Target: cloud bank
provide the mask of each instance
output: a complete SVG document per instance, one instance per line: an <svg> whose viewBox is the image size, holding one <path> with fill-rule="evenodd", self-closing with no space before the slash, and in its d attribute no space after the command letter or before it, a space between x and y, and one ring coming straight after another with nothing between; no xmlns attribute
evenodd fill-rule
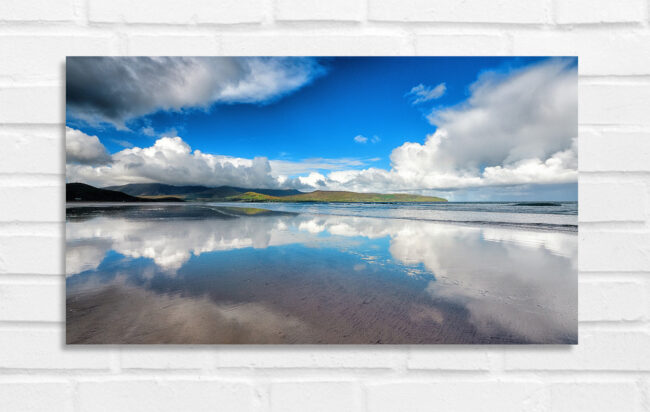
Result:
<svg viewBox="0 0 650 412"><path fill-rule="evenodd" d="M220 186L224 185L244 187L313 189L317 187L323 188L324 182L327 178L319 173L313 173L313 170L334 171L346 170L352 167L361 167L380 159L339 158L335 159L321 158L311 158L298 161L272 160L262 157L250 159L204 153L199 150L194 150L180 137L161 137L152 146L144 148L136 147L127 148L110 156L105 148L95 136L88 136L76 129L67 128L66 136L67 146L67 155L66 176L68 182L84 182L98 187L131 183L149 183L158 182L170 184L184 185L198 184L212 186Z"/></svg>
<svg viewBox="0 0 650 412"><path fill-rule="evenodd" d="M406 142L392 150L390 169L367 167L370 162L357 159L307 159L297 162L262 158L246 159L193 151L181 137L162 137L149 148L133 147L114 153L108 162L97 137L83 136L73 129L68 129L69 136L67 175L68 181L81 181L101 186L137 182L160 182L174 184L228 185L250 187L344 190L375 192L451 190L499 186L564 184L577 182L577 71L572 60L554 59L506 73L486 72L469 89L470 97L460 105L432 111L427 118L437 129L422 142ZM220 98L244 101L260 94L250 91L259 85L278 82L257 80L244 82L236 87L219 89ZM140 108L131 107L131 112L149 110L160 103L148 102ZM82 154L75 141L87 141L90 153ZM359 135L354 140L359 143L368 143L374 139ZM295 86L299 83L284 81L285 90ZM307 63L301 61L292 70L296 70ZM254 64L270 64L261 59ZM272 61L276 65L287 65L281 61Z"/></svg>
<svg viewBox="0 0 650 412"><path fill-rule="evenodd" d="M577 72L570 61L557 59L506 74L486 73L470 87L471 96L461 105L431 112L427 118L438 129L422 143L407 142L391 151L391 170L371 168L363 170L338 171L329 174L324 182L326 186L338 189L365 190L369 188L380 191L397 190L449 189L522 184L557 184L577 181Z"/></svg>
<svg viewBox="0 0 650 412"><path fill-rule="evenodd" d="M216 103L267 103L302 87L324 73L325 69L313 58L213 57L68 57L66 65L66 89L68 114L92 124L109 123L118 128L126 128L125 123L129 120L161 110L176 111L192 108L207 108Z"/></svg>
<svg viewBox="0 0 650 412"><path fill-rule="evenodd" d="M144 148L136 147L125 149L112 155L111 164L80 164L68 163L65 168L68 182L86 182L92 185L101 186L135 183L161 182L171 184L201 184L211 186L230 185L248 187L278 187L278 180L272 176L269 161L265 158L248 159L207 154L197 150L192 151L189 145L179 137L166 137L158 139L151 147Z"/></svg>

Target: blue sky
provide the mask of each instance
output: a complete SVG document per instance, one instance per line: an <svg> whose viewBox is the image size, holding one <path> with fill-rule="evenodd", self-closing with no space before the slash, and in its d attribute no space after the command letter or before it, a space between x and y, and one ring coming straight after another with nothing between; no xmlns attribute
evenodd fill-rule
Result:
<svg viewBox="0 0 650 412"><path fill-rule="evenodd" d="M577 198L577 171L572 178L573 161L567 160L577 135L577 93L569 88L577 72L577 59L474 57L469 58L389 57L341 57L252 62L242 69L240 60L235 61L237 69L221 64L167 61L143 64L126 60L68 62L68 92L67 127L83 136L96 136L111 160L92 165L92 161L68 162L68 176L97 176L98 169L107 175L106 183L153 180L157 175L150 170L134 176L116 173L135 167L118 167L126 149L153 147L159 138L178 138L191 149L189 156L176 162L190 162L194 149L206 154L236 158L235 166L248 167L252 158L267 158L276 181L250 178L244 182L309 189L437 193L465 200L488 200L505 198ZM159 87L178 81L181 92L152 97ZM177 176L167 183L200 183L201 175L190 172L187 177ZM519 119L531 116L530 123L498 123L511 115ZM552 123L555 115L564 127L544 129L544 123ZM143 75L151 76L152 63L161 77L155 81ZM134 75L126 80L121 67L127 66ZM550 113L536 114L559 101L562 106L551 108ZM498 117L495 121L480 119L483 112ZM113 78L105 73L108 62L115 68ZM86 74L95 70L103 76L99 81ZM218 72L236 71L236 75L224 78ZM482 155L481 144L494 153ZM564 162L562 167L555 167L555 158ZM498 143L498 150L492 148L491 139ZM118 82L136 85L127 89ZM172 156L164 156L174 168ZM521 171L526 178L512 177ZM184 88L197 90L187 95ZM79 159L69 152L68 159ZM156 172L165 171L157 164Z"/></svg>

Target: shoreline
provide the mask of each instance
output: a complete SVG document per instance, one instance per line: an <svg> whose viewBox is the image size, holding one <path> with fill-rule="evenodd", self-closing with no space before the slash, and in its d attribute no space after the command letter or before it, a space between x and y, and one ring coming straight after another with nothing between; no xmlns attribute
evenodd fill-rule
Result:
<svg viewBox="0 0 650 412"><path fill-rule="evenodd" d="M95 207L110 206L125 207L136 206L159 207L163 206L178 207L204 207L211 208L215 207L248 209L252 208L277 212L286 212L317 216L333 216L356 217L379 219L392 219L412 221L434 222L448 224L454 224L466 226L494 227L545 232L578 233L579 224L557 224L541 222L517 222L493 220L471 220L439 219L426 217L406 216L378 216L350 213L320 213L316 211L303 211L281 210L269 206L278 203L270 202L254 202L250 203L234 202L189 202L185 203L163 202L156 203L122 202L66 202L66 209L77 207ZM364 205L368 203L346 203L350 205ZM308 207L305 203L297 203L297 205ZM314 204L325 205L329 204L324 202ZM489 212L496 215L504 212ZM464 204L471 204L467 202L458 202ZM403 203L409 205L413 203Z"/></svg>

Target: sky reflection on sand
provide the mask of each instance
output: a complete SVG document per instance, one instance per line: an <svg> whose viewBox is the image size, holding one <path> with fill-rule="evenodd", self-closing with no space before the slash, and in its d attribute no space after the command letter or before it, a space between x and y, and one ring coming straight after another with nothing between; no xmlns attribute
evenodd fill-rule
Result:
<svg viewBox="0 0 650 412"><path fill-rule="evenodd" d="M202 206L173 206L174 212L162 205L116 209L89 214L68 210L66 265L68 280L68 341L104 343L236 343L575 343L577 339L577 237L575 233L536 231L488 226L470 226L421 221L344 216L263 213ZM112 326L111 315L137 312L150 322L167 325L147 334L123 336L125 330L145 328L134 320L124 319ZM83 309L81 298L92 295L100 308ZM205 208L208 212L186 213L188 208ZM87 332L90 327L103 330L101 334ZM202 325L198 314L208 318ZM124 299L138 301L126 305Z"/></svg>

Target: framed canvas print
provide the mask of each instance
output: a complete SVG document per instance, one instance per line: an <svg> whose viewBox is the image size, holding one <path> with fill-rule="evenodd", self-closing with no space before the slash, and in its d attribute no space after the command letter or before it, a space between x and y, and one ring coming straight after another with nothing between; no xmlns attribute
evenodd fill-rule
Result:
<svg viewBox="0 0 650 412"><path fill-rule="evenodd" d="M577 188L577 57L68 57L66 64L66 340L70 344L577 344Z"/></svg>

